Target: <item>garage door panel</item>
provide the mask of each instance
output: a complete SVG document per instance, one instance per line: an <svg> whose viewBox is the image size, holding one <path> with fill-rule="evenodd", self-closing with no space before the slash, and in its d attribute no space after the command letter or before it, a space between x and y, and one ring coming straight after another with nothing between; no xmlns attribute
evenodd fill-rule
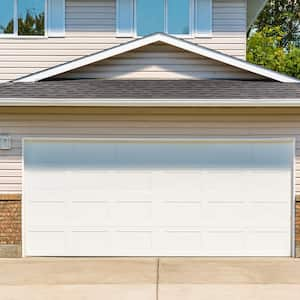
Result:
<svg viewBox="0 0 300 300"><path fill-rule="evenodd" d="M27 169L39 169L58 170L64 171L87 168L90 169L96 169L98 164L103 168L107 165L111 165L115 163L116 153L115 145L112 143L101 143L91 140L87 143L77 140L74 144L74 140L65 140L64 142L51 140L53 141L50 143L45 143L42 141L34 143L25 143L24 148L26 153Z"/></svg>
<svg viewBox="0 0 300 300"><path fill-rule="evenodd" d="M68 199L71 199L72 203L86 203L84 202L91 203L104 203L106 202L103 196L103 192L99 191L99 189L94 187L95 188L87 189L81 189L83 188L77 186L71 189L69 189L68 195Z"/></svg>
<svg viewBox="0 0 300 300"><path fill-rule="evenodd" d="M66 173L68 174L69 180L65 182L75 189L79 188L82 190L86 190L95 189L95 186L102 190L107 191L105 190L111 191L115 189L116 191L120 192L120 190L148 190L150 186L151 175L146 172L138 171L124 171L120 170L112 171L103 170L99 171L94 171L80 170L80 174L75 170ZM132 177L136 177L136 181L132 182Z"/></svg>
<svg viewBox="0 0 300 300"><path fill-rule="evenodd" d="M167 255L181 255L181 253L186 253L186 255L199 255L203 255L203 249L204 245L203 240L203 232L199 229L198 231L194 229L187 230L179 229L172 229L164 231L161 235L161 243L164 250Z"/></svg>
<svg viewBox="0 0 300 300"><path fill-rule="evenodd" d="M220 203L224 202L229 203L238 203L244 201L245 193L245 188L248 183L248 179L245 172L235 171L229 169L227 170L222 169L221 171L213 170L207 171L202 178L204 183L203 192L204 199L209 203Z"/></svg>
<svg viewBox="0 0 300 300"><path fill-rule="evenodd" d="M34 203L29 204L31 205L31 216L29 220L27 222L29 226L33 225L37 226L54 225L52 226L63 225L65 222L65 203L63 202L48 202L47 201L46 206L44 201L40 202Z"/></svg>
<svg viewBox="0 0 300 300"><path fill-rule="evenodd" d="M66 244L66 238L64 230L58 231L59 230L53 231L42 230L40 227L39 231L29 230L26 233L26 241L25 248L27 254L33 256L62 256L65 254Z"/></svg>
<svg viewBox="0 0 300 300"><path fill-rule="evenodd" d="M209 203L204 209L203 216L204 214L204 223L208 226L220 226L237 228L244 227L246 224L247 211L246 211L244 203L236 203L228 202L230 203L223 202L221 203Z"/></svg>
<svg viewBox="0 0 300 300"><path fill-rule="evenodd" d="M289 256L291 252L291 212L293 144L285 141L246 141L228 140L194 141L96 141L76 140L29 140L25 142L25 181L25 255L102 256L162 256L167 255L182 256L229 256L276 255Z"/></svg>
<svg viewBox="0 0 300 300"><path fill-rule="evenodd" d="M121 254L122 255L123 255L127 253L135 253L132 255L140 255L137 253L146 253L148 256L151 252L153 244L153 240L152 236L153 234L151 230L146 231L138 230L120 230L116 232L115 237L113 240L113 247L114 251L119 251L116 249L121 249L119 250Z"/></svg>
<svg viewBox="0 0 300 300"><path fill-rule="evenodd" d="M257 142L252 144L253 146L251 149L251 160L256 163L251 165L257 169L282 170L288 170L290 165L290 159L293 155L294 150L292 146L291 148L291 143L285 142L280 143L280 142L276 143L276 147L274 147L274 143L265 143Z"/></svg>
<svg viewBox="0 0 300 300"><path fill-rule="evenodd" d="M269 226L271 228L283 228L286 230L290 229L291 224L290 220L292 219L288 213L286 218L282 218L282 211L290 212L290 205L285 200L285 202L253 203L248 205L245 209L246 210L245 217L246 225L254 227L265 227Z"/></svg>
<svg viewBox="0 0 300 300"><path fill-rule="evenodd" d="M68 253L73 256L86 256L86 253L89 253L90 256L98 256L100 252L104 255L107 253L111 253L112 249L112 237L109 231L102 229L95 230L90 229L84 230L74 230L69 233L69 238ZM98 242L101 241L101 243Z"/></svg>
<svg viewBox="0 0 300 300"><path fill-rule="evenodd" d="M51 188L40 189L30 188L31 189L25 188L24 195L28 194L29 196L30 194L30 202L33 203L37 202L46 203L64 203L64 196L60 190L54 190Z"/></svg>
<svg viewBox="0 0 300 300"><path fill-rule="evenodd" d="M245 245L245 230L237 230L233 228L232 229L208 230L205 233L205 246L206 246L205 250L213 255L220 256L234 256L232 255L238 256L241 252L246 250Z"/></svg>
<svg viewBox="0 0 300 300"><path fill-rule="evenodd" d="M264 230L250 231L248 235L247 243L246 245L249 253L253 253L253 255L270 256L286 256L286 245L290 243L289 234L289 230L272 230Z"/></svg>
<svg viewBox="0 0 300 300"><path fill-rule="evenodd" d="M176 202L167 202L160 206L162 212L157 214L160 215L160 222L161 226L197 226L202 223L203 223L204 217L205 212L203 211L201 203L195 203L191 202L187 203L181 202L182 203Z"/></svg>
<svg viewBox="0 0 300 300"><path fill-rule="evenodd" d="M149 190L118 190L115 186L113 190L103 189L101 189L101 198L107 199L111 202L116 202L120 203L125 202L142 202L147 203L152 202L153 197L151 191Z"/></svg>
<svg viewBox="0 0 300 300"><path fill-rule="evenodd" d="M147 203L143 202L139 203L135 202L136 203L128 203L120 202L116 203L112 209L111 216L115 225L119 224L123 224L125 226L150 226L155 223L153 219L153 203Z"/></svg>
<svg viewBox="0 0 300 300"><path fill-rule="evenodd" d="M291 174L291 170L281 169L275 171L270 170L262 171L263 170L248 172L248 193L244 194L249 202L287 202L286 199L288 195L291 199L291 185L292 179ZM281 184L276 184L278 182Z"/></svg>
<svg viewBox="0 0 300 300"><path fill-rule="evenodd" d="M161 171L152 171L151 181L152 185L158 191L171 190L175 181L176 183L176 191L181 191L186 192L186 188L192 189L194 191L201 190L202 187L204 187L201 180L201 172L198 170L189 170L185 169L173 170L167 170ZM180 180L177 179L180 178Z"/></svg>
<svg viewBox="0 0 300 300"><path fill-rule="evenodd" d="M27 179L27 180L31 182L30 186L28 187L32 190L40 190L42 191L51 189L56 191L57 190L64 190L66 182L66 176L67 172L66 171L56 170L44 168L42 169L37 168L33 170L28 170L27 175L26 173ZM51 182L51 186L49 186L49 182Z"/></svg>
<svg viewBox="0 0 300 300"><path fill-rule="evenodd" d="M68 213L67 211L67 216L69 220L65 220L72 226L106 226L110 224L110 220L109 207L107 203L103 202L93 202L82 200L82 202L72 202L69 206Z"/></svg>

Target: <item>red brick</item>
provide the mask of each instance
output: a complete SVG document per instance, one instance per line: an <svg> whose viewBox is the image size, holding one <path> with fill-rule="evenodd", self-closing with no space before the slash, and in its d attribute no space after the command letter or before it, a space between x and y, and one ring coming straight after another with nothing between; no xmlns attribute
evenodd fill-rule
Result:
<svg viewBox="0 0 300 300"><path fill-rule="evenodd" d="M7 245L16 245L21 244L21 201L13 200L9 200L13 197L8 197L8 200L0 200L0 244Z"/></svg>
<svg viewBox="0 0 300 300"><path fill-rule="evenodd" d="M296 246L299 247L300 247L300 202L297 202L296 205Z"/></svg>

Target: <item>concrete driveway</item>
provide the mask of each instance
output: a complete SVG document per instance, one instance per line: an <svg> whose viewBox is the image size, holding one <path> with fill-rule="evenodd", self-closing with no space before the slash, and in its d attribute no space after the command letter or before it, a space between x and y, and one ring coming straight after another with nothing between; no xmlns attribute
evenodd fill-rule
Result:
<svg viewBox="0 0 300 300"><path fill-rule="evenodd" d="M227 300L288 300L299 299L300 291L300 260L279 258L269 259L264 258L252 259L180 258L119 258L115 259L107 258L28 258L24 259L0 259L0 300L46 300L50 299L61 300L70 299L74 300L105 299L114 300L175 300L179 299L190 300L213 300L218 299Z"/></svg>

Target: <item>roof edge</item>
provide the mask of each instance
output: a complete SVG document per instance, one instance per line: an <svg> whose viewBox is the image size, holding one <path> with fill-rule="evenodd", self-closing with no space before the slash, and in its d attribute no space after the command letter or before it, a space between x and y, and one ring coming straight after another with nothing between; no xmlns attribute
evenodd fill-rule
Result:
<svg viewBox="0 0 300 300"><path fill-rule="evenodd" d="M148 99L150 98L138 99L129 98L123 99L115 99L107 98L103 99L95 98L55 98L57 99L49 98L9 98L0 100L0 107L63 107L120 107L199 107L300 107L300 98L278 99L271 98L251 99L244 98L230 99L208 99L204 98L194 99L187 98L177 99Z"/></svg>
<svg viewBox="0 0 300 300"><path fill-rule="evenodd" d="M164 33L155 33L123 44L82 57L72 61L37 72L15 80L13 82L34 82L46 79L87 65L113 57L157 42L161 42L181 49L195 54L200 55L219 62L259 75L266 78L285 83L300 83L300 80L279 73L250 63L214 50L181 39Z"/></svg>

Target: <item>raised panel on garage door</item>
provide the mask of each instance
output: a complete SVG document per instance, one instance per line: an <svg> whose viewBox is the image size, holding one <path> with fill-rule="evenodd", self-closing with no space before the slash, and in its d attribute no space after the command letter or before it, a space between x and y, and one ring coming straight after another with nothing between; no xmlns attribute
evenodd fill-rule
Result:
<svg viewBox="0 0 300 300"><path fill-rule="evenodd" d="M264 141L214 140L199 141L169 140L127 140L106 141L102 140L43 140L27 139L24 144L24 192L25 210L24 219L25 255L32 256L287 256L291 255L292 181L293 142L268 140Z"/></svg>

